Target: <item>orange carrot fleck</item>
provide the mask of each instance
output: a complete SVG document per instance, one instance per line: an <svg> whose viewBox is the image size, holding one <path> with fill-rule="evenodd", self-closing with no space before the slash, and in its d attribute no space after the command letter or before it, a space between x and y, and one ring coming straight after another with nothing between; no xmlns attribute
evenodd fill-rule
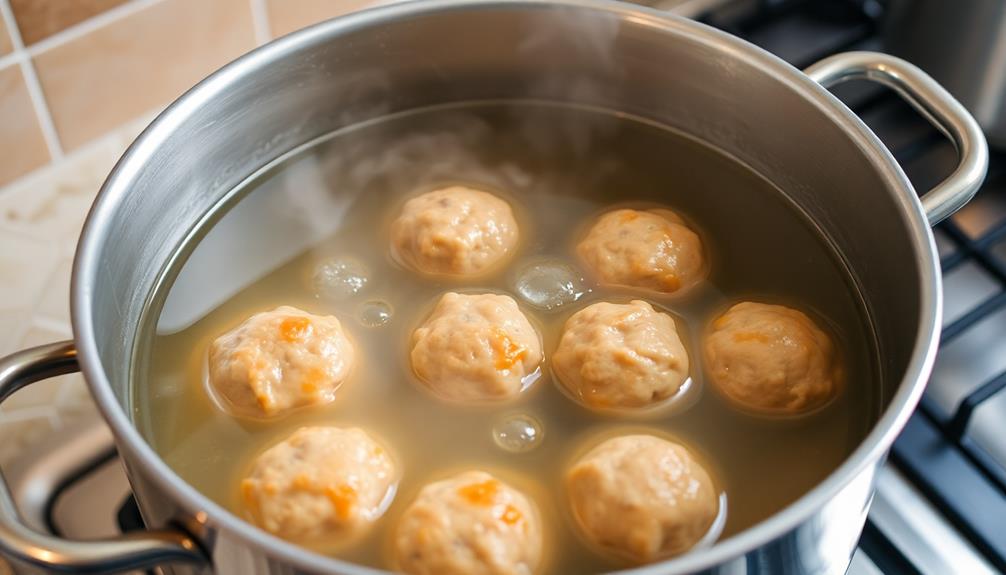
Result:
<svg viewBox="0 0 1006 575"><path fill-rule="evenodd" d="M496 369L501 370L508 369L512 367L526 355L527 351L524 347L517 344L500 328L496 327L491 340L491 344L497 356L495 365Z"/></svg>
<svg viewBox="0 0 1006 575"><path fill-rule="evenodd" d="M458 493L470 503L482 506L487 506L493 503L498 492L499 486L499 482L493 478L480 483L476 483L464 486L458 489Z"/></svg>
<svg viewBox="0 0 1006 575"><path fill-rule="evenodd" d="M512 505L507 504L499 518L508 525L515 525L523 519L523 514Z"/></svg>
<svg viewBox="0 0 1006 575"><path fill-rule="evenodd" d="M309 319L305 317L295 316L291 316L282 320L279 327L281 336L285 341L293 343L299 341L311 333L311 323Z"/></svg>
<svg viewBox="0 0 1006 575"><path fill-rule="evenodd" d="M331 502L336 512L336 515L341 519L346 519L351 516L356 504L357 496L356 490L347 485L342 485L335 487L330 487L326 488L325 493Z"/></svg>
<svg viewBox="0 0 1006 575"><path fill-rule="evenodd" d="M308 394L313 394L318 391L325 376L324 372L320 369L316 368L310 368L304 375L301 382L301 391Z"/></svg>

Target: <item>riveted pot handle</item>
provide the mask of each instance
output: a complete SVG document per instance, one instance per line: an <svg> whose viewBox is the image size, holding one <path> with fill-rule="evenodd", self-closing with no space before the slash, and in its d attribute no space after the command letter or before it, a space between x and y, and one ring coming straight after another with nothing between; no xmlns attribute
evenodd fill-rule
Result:
<svg viewBox="0 0 1006 575"><path fill-rule="evenodd" d="M38 567L51 572L74 573L114 573L151 567L172 562L206 563L207 559L193 539L181 531L147 531L128 534L112 539L81 541L68 540L35 531L23 523L15 506L5 480L0 476L0 554L21 563ZM76 350L72 342L60 342L24 350L0 359L0 403L22 387L43 379L77 371Z"/></svg>
<svg viewBox="0 0 1006 575"><path fill-rule="evenodd" d="M975 119L953 96L922 70L906 61L886 54L871 52L848 52L829 57L809 67L803 72L826 88L850 80L861 79L874 81L893 89L953 142L959 155L959 166L947 179L921 196L922 205L932 226L955 212L970 200L978 190L984 179L988 168L988 149L984 135Z"/></svg>

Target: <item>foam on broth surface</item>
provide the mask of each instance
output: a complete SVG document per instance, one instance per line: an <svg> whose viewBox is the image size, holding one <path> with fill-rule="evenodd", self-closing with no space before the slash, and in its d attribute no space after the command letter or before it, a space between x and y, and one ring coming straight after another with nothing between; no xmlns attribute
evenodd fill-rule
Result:
<svg viewBox="0 0 1006 575"><path fill-rule="evenodd" d="M864 437L879 411L880 389L872 334L855 287L837 256L814 228L773 186L738 162L675 132L615 113L538 103L480 103L413 112L343 131L273 166L248 183L192 236L152 299L134 360L133 412L140 431L179 475L215 501L241 514L236 487L255 455L302 425L361 426L392 449L403 473L398 495L385 515L365 538L321 551L361 564L389 568L387 547L395 521L423 484L467 468L486 469L528 493L543 512L548 573L595 572L628 566L593 550L576 535L562 487L565 470L585 448L617 430L651 430L681 439L706 462L729 507L721 539L754 525L798 498L834 470ZM707 323L730 303L744 297L786 303L826 320L842 351L849 381L840 396L821 412L800 420L768 420L739 413L704 385L699 343ZM204 387L206 351L210 341L254 313L288 304L316 313L337 315L359 348L359 365L333 404L269 422L238 421L216 408ZM684 322L682 337L690 352L692 385L674 406L637 417L589 412L562 395L547 366L564 322L574 311L599 300L622 301L645 299ZM437 400L416 381L408 365L409 336L441 294L449 290L498 292L512 295L542 334L546 359L541 378L515 402L495 406L461 407ZM613 205L654 205L667 205L688 219L702 234L711 263L709 280L681 298L600 287L588 277L577 283L577 298L563 293L558 306L531 305L519 298L515 272L551 260L586 273L573 254L574 242L594 216ZM497 191L513 204L523 235L516 258L495 274L468 282L422 277L395 264L389 256L388 225L407 196L458 181ZM539 423L536 443L530 449L503 449L494 430L518 415ZM318 290L313 275L319 264L348 261L367 281L343 283L334 290Z"/></svg>

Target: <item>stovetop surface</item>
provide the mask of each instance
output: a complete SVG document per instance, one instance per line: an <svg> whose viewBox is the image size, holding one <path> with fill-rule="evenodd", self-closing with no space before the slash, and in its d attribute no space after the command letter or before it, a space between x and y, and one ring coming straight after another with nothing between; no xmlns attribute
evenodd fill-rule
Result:
<svg viewBox="0 0 1006 575"><path fill-rule="evenodd" d="M891 460L879 476L878 489L861 543L849 572L853 574L899 573L990 573L1006 571L1006 411L1006 156L993 152L989 176L983 189L967 207L935 229L944 272L945 316L941 350L925 397L892 451ZM7 473L28 519L38 527L73 537L90 538L142 527L107 430L98 419L67 430L35 452L48 454L43 458L27 457ZM869 0L651 0L643 3L669 8L752 41L801 68L835 52L858 49L884 50L878 34L884 4ZM927 190L951 173L956 163L956 152L950 143L894 94L874 86L852 85L836 91L888 146L918 190Z"/></svg>

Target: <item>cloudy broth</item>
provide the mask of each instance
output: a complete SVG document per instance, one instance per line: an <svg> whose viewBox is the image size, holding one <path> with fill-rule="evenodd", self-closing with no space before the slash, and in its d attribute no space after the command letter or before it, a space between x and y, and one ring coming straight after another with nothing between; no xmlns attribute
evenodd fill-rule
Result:
<svg viewBox="0 0 1006 575"><path fill-rule="evenodd" d="M364 565L390 568L388 544L395 522L423 484L467 468L485 468L527 492L541 509L547 547L546 573L596 572L628 566L591 548L576 535L563 490L563 475L573 459L600 438L624 430L651 430L684 441L707 464L728 504L721 540L751 526L793 502L833 471L864 437L878 413L880 392L873 336L856 288L840 260L810 222L771 184L735 160L672 130L607 111L534 103L478 103L413 112L345 130L275 164L238 190L192 237L165 276L148 309L134 360L133 408L135 421L155 450L182 477L213 500L243 516L236 489L256 454L303 425L360 426L382 440L393 452L403 477L390 509L362 539L319 550ZM698 347L708 321L732 302L745 298L784 303L806 310L835 335L846 366L847 384L838 398L817 414L796 420L769 420L737 412L705 384ZM224 413L209 399L204 382L209 342L253 314L281 305L337 316L359 349L359 365L330 405L300 410L268 423L239 420ZM692 384L671 406L635 416L593 413L573 403L556 387L547 362L571 313L599 300L623 302L642 298L676 317L690 355ZM495 406L461 407L439 401L419 385L407 364L409 335L443 292L452 291L494 291L512 295L542 334L546 359L539 379L515 401ZM398 266L389 255L388 227L405 198L440 185L465 183L495 191L513 205L521 230L521 245L509 265L487 277L463 281L422 277ZM684 296L669 297L595 284L572 254L575 241L592 218L612 206L671 206L702 234L711 263L709 280ZM577 301L549 310L528 304L517 291L522 269L562 261L583 276ZM516 452L500 448L493 429L510 416L532 416L544 434L533 448ZM313 278L319 264L342 262L366 276L359 289L320 289Z"/></svg>

